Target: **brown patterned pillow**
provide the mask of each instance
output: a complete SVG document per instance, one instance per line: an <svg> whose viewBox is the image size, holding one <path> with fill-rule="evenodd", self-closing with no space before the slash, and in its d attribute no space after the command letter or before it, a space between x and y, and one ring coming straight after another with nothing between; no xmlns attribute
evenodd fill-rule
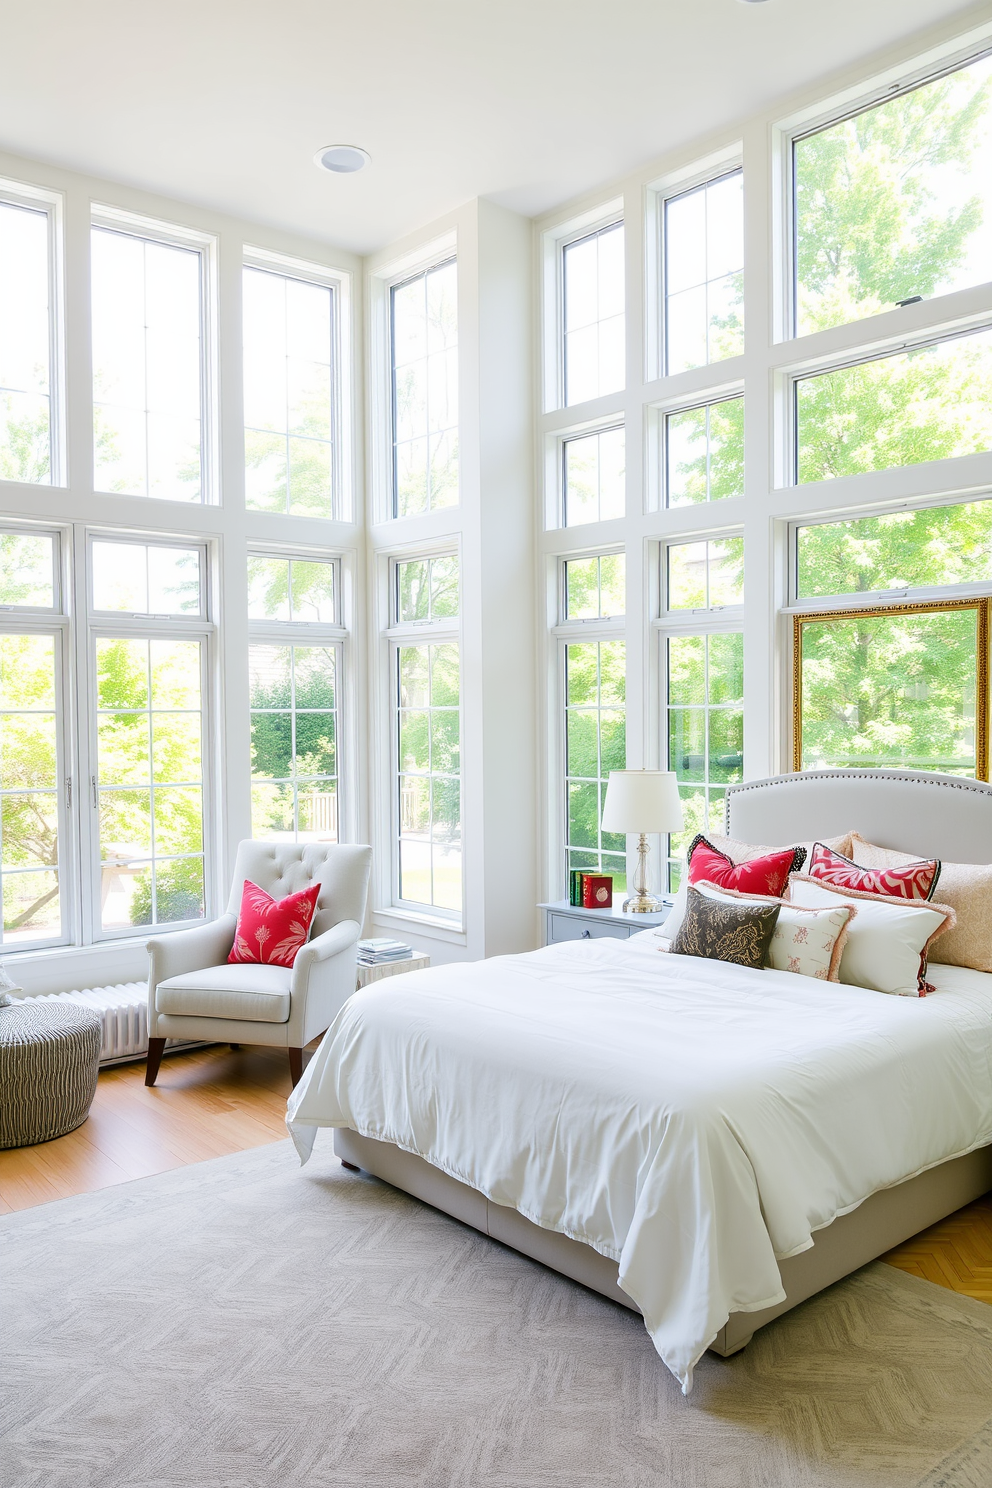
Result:
<svg viewBox="0 0 992 1488"><path fill-rule="evenodd" d="M672 953L725 961L759 970L766 962L771 941L775 931L780 911L779 903L732 902L712 900L689 884L687 894L685 917L670 947Z"/></svg>

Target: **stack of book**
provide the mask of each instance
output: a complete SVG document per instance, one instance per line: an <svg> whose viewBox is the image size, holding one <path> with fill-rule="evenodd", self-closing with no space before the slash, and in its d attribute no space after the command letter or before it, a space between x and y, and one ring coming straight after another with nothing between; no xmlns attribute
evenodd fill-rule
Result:
<svg viewBox="0 0 992 1488"><path fill-rule="evenodd" d="M569 881L569 903L573 906L589 908L612 908L612 894L613 880L611 875L571 869Z"/></svg>
<svg viewBox="0 0 992 1488"><path fill-rule="evenodd" d="M358 965L371 966L407 959L413 956L412 947L399 941L384 937L378 937L358 941Z"/></svg>

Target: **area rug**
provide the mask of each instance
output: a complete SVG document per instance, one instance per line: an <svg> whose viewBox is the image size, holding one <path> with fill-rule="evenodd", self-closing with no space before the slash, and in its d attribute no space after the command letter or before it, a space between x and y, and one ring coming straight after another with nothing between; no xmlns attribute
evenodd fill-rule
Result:
<svg viewBox="0 0 992 1488"><path fill-rule="evenodd" d="M688 1402L661 1364L637 1317L368 1176L349 1174L334 1159L328 1132L303 1170L286 1142L0 1218L0 1482L4 1488L495 1488L877 1488L988 1488L992 1481L992 1310L877 1262L767 1327L733 1360L705 1357Z"/></svg>

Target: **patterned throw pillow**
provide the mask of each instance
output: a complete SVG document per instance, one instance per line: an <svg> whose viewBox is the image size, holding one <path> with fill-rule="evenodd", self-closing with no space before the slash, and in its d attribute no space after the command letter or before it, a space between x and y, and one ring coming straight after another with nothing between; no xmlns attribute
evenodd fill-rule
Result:
<svg viewBox="0 0 992 1488"><path fill-rule="evenodd" d="M814 844L806 875L845 889L907 900L931 900L941 872L940 860L909 861L902 865L867 869L818 842Z"/></svg>
<svg viewBox="0 0 992 1488"><path fill-rule="evenodd" d="M780 909L778 904L710 898L690 885L688 889L685 916L671 947L672 953L728 962L758 970L765 964L769 945L775 930Z"/></svg>
<svg viewBox="0 0 992 1488"><path fill-rule="evenodd" d="M791 847L771 852L764 856L737 863L718 849L700 833L691 843L688 854L688 883L708 882L718 886L747 893L767 895L777 898L781 896L791 873L799 871L805 859L805 849Z"/></svg>
<svg viewBox="0 0 992 1488"><path fill-rule="evenodd" d="M842 954L846 944L849 924L858 912L853 905L840 905L836 908L813 909L795 905L788 901L780 901L780 913L769 948L767 963L773 969L826 981L838 982ZM729 898L752 903L763 901L701 883L697 890L712 899Z"/></svg>
<svg viewBox="0 0 992 1488"><path fill-rule="evenodd" d="M308 939L321 887L319 882L277 901L251 881L245 879L241 906L232 949L227 959L229 963L268 964L291 968L299 951Z"/></svg>

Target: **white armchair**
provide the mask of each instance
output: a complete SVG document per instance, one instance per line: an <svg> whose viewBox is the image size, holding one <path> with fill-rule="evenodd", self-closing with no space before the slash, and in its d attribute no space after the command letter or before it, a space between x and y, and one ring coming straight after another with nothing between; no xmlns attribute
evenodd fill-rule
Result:
<svg viewBox="0 0 992 1488"><path fill-rule="evenodd" d="M221 919L187 930L149 939L148 1021L149 1041L145 1085L154 1085L167 1038L286 1047L294 1086L302 1076L303 1047L324 1031L356 987L357 944L364 918L371 864L370 846L244 841L239 846L228 912ZM228 962L246 878L277 899L321 882L310 941L298 952L293 968Z"/></svg>

